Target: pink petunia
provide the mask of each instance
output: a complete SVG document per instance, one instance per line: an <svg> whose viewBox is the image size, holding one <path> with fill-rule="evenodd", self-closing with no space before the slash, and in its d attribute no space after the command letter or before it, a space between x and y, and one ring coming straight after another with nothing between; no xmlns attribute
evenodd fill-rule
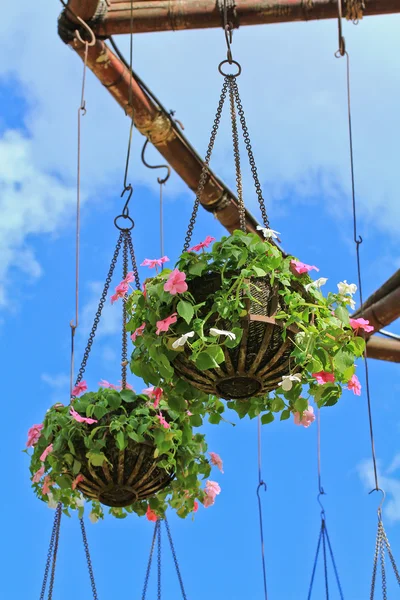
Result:
<svg viewBox="0 0 400 600"><path fill-rule="evenodd" d="M210 506L214 505L215 501L215 497L209 496L206 492L203 502L203 506L206 508L210 507Z"/></svg>
<svg viewBox="0 0 400 600"><path fill-rule="evenodd" d="M354 374L349 381L347 385L347 389L352 390L354 394L360 396L361 394L361 385L359 380L357 376Z"/></svg>
<svg viewBox="0 0 400 600"><path fill-rule="evenodd" d="M223 462L221 458L218 454L213 452L209 452L209 454L211 458L211 464L218 467L222 474L223 472L224 474L223 467Z"/></svg>
<svg viewBox="0 0 400 600"><path fill-rule="evenodd" d="M40 457L40 461L43 462L45 461L47 457L53 450L53 444L50 444L50 445L45 448L47 449L45 449Z"/></svg>
<svg viewBox="0 0 400 600"><path fill-rule="evenodd" d="M316 379L318 384L322 385L329 382L329 383L333 383L335 382L335 378L333 373L326 372L324 371L319 371L321 372L312 373L312 376Z"/></svg>
<svg viewBox="0 0 400 600"><path fill-rule="evenodd" d="M134 276L133 272L128 272L126 276L122 281L127 284L128 284L133 281L134 281Z"/></svg>
<svg viewBox="0 0 400 600"><path fill-rule="evenodd" d="M129 290L129 285L125 281L121 281L120 284L117 285L115 289L115 293L111 298L111 305L119 299L122 298L126 295Z"/></svg>
<svg viewBox="0 0 400 600"><path fill-rule="evenodd" d="M193 512L196 513L198 511L199 505L197 501L195 499L194 504Z"/></svg>
<svg viewBox="0 0 400 600"><path fill-rule="evenodd" d="M150 268L156 268L169 261L169 258L166 256L164 256L158 259L146 259L142 262L140 266L147 266Z"/></svg>
<svg viewBox="0 0 400 600"><path fill-rule="evenodd" d="M145 298L147 297L146 284L144 283L142 285L144 299Z"/></svg>
<svg viewBox="0 0 400 600"><path fill-rule="evenodd" d="M163 320L157 321L156 326L157 326L156 335L160 335L161 332L167 332L170 326L177 321L177 314L176 312Z"/></svg>
<svg viewBox="0 0 400 600"><path fill-rule="evenodd" d="M84 481L84 477L82 474L78 474L73 481L71 485L72 490L75 490L79 483L83 481Z"/></svg>
<svg viewBox="0 0 400 600"><path fill-rule="evenodd" d="M164 291L169 292L172 296L180 293L186 292L188 288L186 281L186 274L182 272L181 273L178 269L174 269L169 275L167 282L164 285Z"/></svg>
<svg viewBox="0 0 400 600"><path fill-rule="evenodd" d="M118 387L114 385L103 379L97 384L101 387L116 390L117 388Z"/></svg>
<svg viewBox="0 0 400 600"><path fill-rule="evenodd" d="M163 393L163 389L159 387L155 388L153 387L149 387L151 388L146 388L142 390L142 393L146 395L151 399L154 401L154 408L157 408L161 399Z"/></svg>
<svg viewBox="0 0 400 600"><path fill-rule="evenodd" d="M155 522L159 519L158 518L154 511L151 510L150 505L148 505L146 513L146 516L149 521Z"/></svg>
<svg viewBox="0 0 400 600"><path fill-rule="evenodd" d="M204 490L205 496L205 497L203 501L203 505L207 508L213 505L215 501L215 497L220 494L221 490L219 484L210 480L207 480L206 485Z"/></svg>
<svg viewBox="0 0 400 600"><path fill-rule="evenodd" d="M133 386L127 382L126 381L125 388L126 389L134 391L133 388ZM122 390L123 389L122 386L122 382L120 379L119 382L121 385L117 387L118 390Z"/></svg>
<svg viewBox="0 0 400 600"><path fill-rule="evenodd" d="M368 320L361 318L356 319L350 318L350 324L353 329L356 333L360 330L363 330L368 333L374 331L374 326L370 325Z"/></svg>
<svg viewBox="0 0 400 600"><path fill-rule="evenodd" d="M161 426L165 429L169 429L170 427L169 423L166 421L162 414L155 415L158 419Z"/></svg>
<svg viewBox="0 0 400 600"><path fill-rule="evenodd" d="M98 422L97 420L90 418L83 417L76 411L71 407L70 412L71 416L78 422L81 423L85 423L90 425Z"/></svg>
<svg viewBox="0 0 400 600"><path fill-rule="evenodd" d="M141 323L143 324L140 326L132 333L131 338L132 341L135 342L137 337L138 337L142 335L146 325L145 323Z"/></svg>
<svg viewBox="0 0 400 600"><path fill-rule="evenodd" d="M72 390L72 396L78 396L83 393L88 389L86 381L82 381L78 383L77 383L73 389Z"/></svg>
<svg viewBox="0 0 400 600"><path fill-rule="evenodd" d="M43 464L38 471L33 475L32 482L34 483L38 483L43 476L44 474L45 468Z"/></svg>
<svg viewBox="0 0 400 600"><path fill-rule="evenodd" d="M295 412L294 415L294 421L296 425L301 425L305 427L306 428L310 426L313 421L314 423L315 419L314 410L312 406L308 406L308 409L304 410L301 417L299 412Z"/></svg>
<svg viewBox="0 0 400 600"><path fill-rule="evenodd" d="M43 424L35 424L29 429L28 434L28 441L27 439L26 447L32 447L37 443L39 439L41 434L41 430L43 429Z"/></svg>
<svg viewBox="0 0 400 600"><path fill-rule="evenodd" d="M212 242L215 241L215 238L210 236L207 236L203 242L201 242L198 244L189 249L189 252L198 251L199 251L204 248L209 247Z"/></svg>
<svg viewBox="0 0 400 600"><path fill-rule="evenodd" d="M42 493L42 494L46 495L50 493L51 489L51 486L55 485L53 484L55 483L51 481L50 475L46 475L43 482Z"/></svg>
<svg viewBox="0 0 400 600"><path fill-rule="evenodd" d="M307 273L312 270L320 271L319 270L316 266L313 266L309 265L297 260L291 260L290 263L291 269L295 274L300 275L306 273Z"/></svg>

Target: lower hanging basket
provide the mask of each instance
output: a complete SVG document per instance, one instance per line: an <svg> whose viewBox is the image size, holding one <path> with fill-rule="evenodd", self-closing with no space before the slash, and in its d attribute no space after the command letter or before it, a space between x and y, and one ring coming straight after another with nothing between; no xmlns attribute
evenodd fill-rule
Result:
<svg viewBox="0 0 400 600"><path fill-rule="evenodd" d="M150 443L139 443L129 440L128 446L123 450L118 449L114 438L110 436L103 451L108 460L103 462L102 466L95 467L89 464L84 446L76 448L76 455L81 464L81 473L84 479L77 484L78 489L91 500L96 500L107 506L120 508L128 506L139 500L147 499L166 487L175 476L157 465L163 456L154 459L154 446Z"/></svg>
<svg viewBox="0 0 400 600"><path fill-rule="evenodd" d="M222 347L226 359L219 367L206 370L198 369L187 351L179 353L173 363L174 371L193 386L207 393L216 395L225 399L244 399L256 396L262 396L277 388L283 376L290 374L290 357L294 347L294 336L297 331L295 327L288 327L285 340L282 335L284 325L273 317L280 311L286 309L277 285L272 285L268 277L251 279L253 300L246 299L248 315L240 321L243 332L240 344L234 348ZM204 312L207 313L213 301L213 296L220 287L220 277L216 274L208 274L190 281L189 288L197 303L206 302ZM218 328L231 330L230 324L222 319L215 324Z"/></svg>

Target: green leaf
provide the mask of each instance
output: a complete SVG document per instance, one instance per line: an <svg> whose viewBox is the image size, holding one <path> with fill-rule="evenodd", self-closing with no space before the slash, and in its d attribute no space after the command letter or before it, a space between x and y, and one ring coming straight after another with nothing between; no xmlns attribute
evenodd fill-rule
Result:
<svg viewBox="0 0 400 600"><path fill-rule="evenodd" d="M103 464L106 460L106 456L102 453L89 452L87 453L87 457L88 459L90 464L94 466L102 466Z"/></svg>
<svg viewBox="0 0 400 600"><path fill-rule="evenodd" d="M180 412L187 410L187 407L186 402L184 398L176 395L171 394L168 398L168 404L171 409Z"/></svg>
<svg viewBox="0 0 400 600"><path fill-rule="evenodd" d="M108 411L107 407L100 405L98 405L94 407L94 415L96 418L97 419L101 419Z"/></svg>
<svg viewBox="0 0 400 600"><path fill-rule="evenodd" d="M119 450L124 450L127 444L125 438L124 433L121 431L120 430L117 434L116 439L116 443Z"/></svg>
<svg viewBox="0 0 400 600"><path fill-rule="evenodd" d="M135 401L137 397L133 390L126 389L122 389L119 395L122 399L124 402L131 403Z"/></svg>
<svg viewBox="0 0 400 600"><path fill-rule="evenodd" d="M266 424L270 423L274 420L274 416L272 412L270 412L263 415L262 414L261 420L262 424Z"/></svg>
<svg viewBox="0 0 400 600"><path fill-rule="evenodd" d="M281 413L280 421L286 420L290 418L291 411L287 409Z"/></svg>
<svg viewBox="0 0 400 600"><path fill-rule="evenodd" d="M294 406L297 412L302 413L306 410L308 409L308 400L305 398L300 397L295 401Z"/></svg>
<svg viewBox="0 0 400 600"><path fill-rule="evenodd" d="M115 392L110 392L112 393L107 394L107 402L111 409L115 410L115 409L119 408L119 407L121 403L121 398L119 393Z"/></svg>
<svg viewBox="0 0 400 600"><path fill-rule="evenodd" d="M345 307L339 306L335 309L335 315L342 323L346 325L350 325L349 318L349 314L348 310Z"/></svg>
<svg viewBox="0 0 400 600"><path fill-rule="evenodd" d="M353 366L354 362L354 357L348 353L342 350L341 350L334 356L334 363L335 367L342 376L348 368Z"/></svg>
<svg viewBox="0 0 400 600"><path fill-rule="evenodd" d="M190 418L191 425L195 427L199 427L202 425L203 421L201 416L199 415L192 415Z"/></svg>
<svg viewBox="0 0 400 600"><path fill-rule="evenodd" d="M218 414L211 414L209 417L209 423L214 424L219 424L219 423L221 420L221 416Z"/></svg>
<svg viewBox="0 0 400 600"><path fill-rule="evenodd" d="M355 346L358 356L362 356L364 352L366 343L364 338L360 337L355 337L352 341L352 342Z"/></svg>
<svg viewBox="0 0 400 600"><path fill-rule="evenodd" d="M198 261L190 266L189 269L189 273L196 276L201 276L204 270L207 266L207 262L203 261Z"/></svg>
<svg viewBox="0 0 400 600"><path fill-rule="evenodd" d="M206 352L204 351L200 352L195 361L196 366L201 370L205 370L214 368L218 366L218 363L214 360L215 359Z"/></svg>
<svg viewBox="0 0 400 600"><path fill-rule="evenodd" d="M81 468L81 462L75 459L73 465L73 474L76 475L80 472Z"/></svg>
<svg viewBox="0 0 400 600"><path fill-rule="evenodd" d="M169 380L172 376L174 372L174 371L168 359L164 354L160 354L159 356L158 363L160 374L164 379Z"/></svg>
<svg viewBox="0 0 400 600"><path fill-rule="evenodd" d="M233 348L237 346L240 342L243 334L243 330L239 327L235 327L232 329L232 333L234 333L237 339L233 340L232 340L227 337L225 341L225 346L229 348Z"/></svg>
<svg viewBox="0 0 400 600"><path fill-rule="evenodd" d="M265 270L259 267L255 266L253 266L252 269L256 275L256 276L260 277L264 277L267 274Z"/></svg>
<svg viewBox="0 0 400 600"><path fill-rule="evenodd" d="M180 316L185 320L187 324L190 324L194 314L194 310L192 304L186 301L182 300L180 300L177 305L177 311Z"/></svg>
<svg viewBox="0 0 400 600"><path fill-rule="evenodd" d="M276 398L272 400L271 405L271 410L274 412L279 412L285 408L285 402L280 398Z"/></svg>

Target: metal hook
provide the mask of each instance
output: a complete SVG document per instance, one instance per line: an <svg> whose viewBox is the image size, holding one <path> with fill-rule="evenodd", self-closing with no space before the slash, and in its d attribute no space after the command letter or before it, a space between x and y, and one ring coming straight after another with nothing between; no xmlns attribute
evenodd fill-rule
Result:
<svg viewBox="0 0 400 600"><path fill-rule="evenodd" d="M227 46L227 59L230 65L231 64L232 64L233 59L232 57L231 46L233 38L232 25L231 23L228 23L227 6L227 0L224 0L224 28L225 38Z"/></svg>
<svg viewBox="0 0 400 600"><path fill-rule="evenodd" d="M338 59L340 56L344 56L346 52L345 41L345 40L342 33L342 0L338 0L338 32L339 48L335 54L335 55Z"/></svg>
<svg viewBox="0 0 400 600"><path fill-rule="evenodd" d="M167 173L165 177L166 178L162 178L158 177L157 180L159 184L165 184L169 178L171 173L171 168L167 165L151 165L146 161L145 157L145 153L148 142L149 144L149 139L147 138L143 146L141 154L141 159L143 163L147 168L154 169L159 169L163 168L167 169Z"/></svg>
<svg viewBox="0 0 400 600"><path fill-rule="evenodd" d="M84 40L82 38L78 29L76 30L75 31L75 36L78 40L80 42L83 44L91 47L92 45L93 47L96 42L96 38L94 33L92 30L85 21L78 16L76 16L77 19L85 30L89 33L90 37L90 41Z"/></svg>
<svg viewBox="0 0 400 600"><path fill-rule="evenodd" d="M382 493L382 497L381 501L377 510L379 518L381 517L381 512L382 506L385 500L386 496L386 494L384 490L380 488L374 488L368 493L371 494L376 491L380 491Z"/></svg>
<svg viewBox="0 0 400 600"><path fill-rule="evenodd" d="M321 510L321 516L325 516L325 510L323 505L320 499L320 496L325 495L327 495L321 486L320 491L317 497L317 500L320 506Z"/></svg>
<svg viewBox="0 0 400 600"><path fill-rule="evenodd" d="M130 183L125 188L121 194L121 199L128 190L129 194L128 198L125 203L124 207L122 211L122 216L124 217L128 217L129 215L129 210L128 205L133 193L133 189Z"/></svg>

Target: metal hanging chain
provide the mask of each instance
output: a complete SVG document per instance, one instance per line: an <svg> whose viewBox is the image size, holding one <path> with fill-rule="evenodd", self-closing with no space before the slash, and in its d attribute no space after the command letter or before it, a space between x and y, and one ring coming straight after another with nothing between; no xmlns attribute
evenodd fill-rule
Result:
<svg viewBox="0 0 400 600"><path fill-rule="evenodd" d="M225 102L229 84L229 79L225 77L213 126L212 127L211 135L200 177L193 209L183 248L183 252L188 251L190 244L201 198L209 173L209 167L211 156L214 146L217 133L220 123L223 107Z"/></svg>
<svg viewBox="0 0 400 600"><path fill-rule="evenodd" d="M145 600L146 598L147 591L151 569L154 551L158 530L159 524L159 520L157 520L155 524L152 541L150 552L149 559L146 572L144 586L142 594L142 599L140 600Z"/></svg>
<svg viewBox="0 0 400 600"><path fill-rule="evenodd" d="M97 590L96 587L93 570L90 553L87 538L84 522L82 517L80 520L80 525L81 529L84 548L88 569L91 585L93 596L93 600L98 600Z"/></svg>
<svg viewBox="0 0 400 600"><path fill-rule="evenodd" d="M162 553L161 538L161 524L159 520L158 534L157 549L157 600L161 600L161 557Z"/></svg>
<svg viewBox="0 0 400 600"><path fill-rule="evenodd" d="M314 580L316 569L318 563L318 559L320 548L323 531L322 522L321 523L316 553L314 561L311 579L309 589L307 600L310 600L313 588Z"/></svg>
<svg viewBox="0 0 400 600"><path fill-rule="evenodd" d="M96 332L105 303L119 254L124 236L123 232L121 230L117 243L110 266L103 291L101 296L92 327L84 353L83 359L77 376L76 383L77 384L82 380L87 364L88 359L95 336Z"/></svg>
<svg viewBox="0 0 400 600"><path fill-rule="evenodd" d="M247 126L246 121L237 83L236 77L231 76L231 84L235 98L237 109L239 116L243 134L244 141L248 156L251 170L261 212L264 225L266 228L270 228L269 220L267 214L264 200L253 153L249 133Z"/></svg>
<svg viewBox="0 0 400 600"><path fill-rule="evenodd" d="M261 436L261 418L262 417L258 416L257 430L258 448L258 483L256 491L258 503L259 519L260 534L261 552L262 566L263 572L263 582L264 596L265 600L269 599L268 598L267 591L266 568L265 555L265 550L263 528L263 523L262 504L260 496L260 491L262 487L267 492L267 486L262 477L262 459Z"/></svg>
<svg viewBox="0 0 400 600"><path fill-rule="evenodd" d="M127 232L126 237L127 239L130 256L133 269L133 273L134 275L136 288L139 290L141 289L140 281L139 276L136 259L133 245L131 237L130 232Z"/></svg>
<svg viewBox="0 0 400 600"><path fill-rule="evenodd" d="M243 190L241 169L240 160L239 139L237 125L235 102L233 83L233 77L228 77L229 87L229 92L230 108L232 132L233 147L236 175L236 181L238 200L239 223L241 231L246 232L246 223L245 210L243 198Z"/></svg>
<svg viewBox="0 0 400 600"><path fill-rule="evenodd" d="M391 549L382 521L381 511L379 507L378 512L378 526L373 565L372 581L371 584L370 600L374 600L375 594L376 580L378 564L379 559L382 581L382 596L383 600L387 600L387 584L386 579L385 556L385 551L387 550L389 557L398 585L400 586L400 575L397 568Z"/></svg>
<svg viewBox="0 0 400 600"><path fill-rule="evenodd" d="M40 600L44 600L47 584L48 577L52 561L55 541L56 535L58 530L58 523L61 518L62 510L62 506L60 502L56 508L54 520L51 535L47 556L43 580L40 597Z"/></svg>
<svg viewBox="0 0 400 600"><path fill-rule="evenodd" d="M56 564L58 549L60 528L61 522L62 510L62 506L60 502L57 506L58 514L56 529L54 540L54 544L52 560L52 565L49 585L48 600L52 600L53 594L54 583L55 575Z"/></svg>
<svg viewBox="0 0 400 600"><path fill-rule="evenodd" d="M121 373L122 379L121 383L122 389L126 389L127 377L127 365L129 364L127 359L128 351L128 336L126 328L127 318L127 310L126 305L127 299L125 294L122 300L122 341L121 364L122 369ZM123 275L122 279L126 278L128 271L128 236L130 232L123 232L124 237L123 244Z"/></svg>
<svg viewBox="0 0 400 600"><path fill-rule="evenodd" d="M186 592L185 591L182 578L178 561L170 530L169 525L166 516L164 520L165 524L168 538L173 558L178 578L181 590L182 596L184 600L187 600Z"/></svg>

